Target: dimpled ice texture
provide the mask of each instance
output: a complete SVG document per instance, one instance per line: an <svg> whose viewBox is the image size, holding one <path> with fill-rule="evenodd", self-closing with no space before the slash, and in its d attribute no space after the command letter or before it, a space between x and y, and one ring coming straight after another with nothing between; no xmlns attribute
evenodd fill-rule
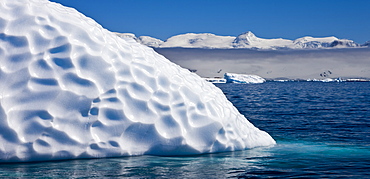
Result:
<svg viewBox="0 0 370 179"><path fill-rule="evenodd" d="M241 150L261 146L274 145L275 141L267 133L256 128L227 100L221 90L192 73L167 60L152 49L128 39L122 39L102 27L94 21L73 9L44 0L0 0L0 162L18 162L86 158L113 157L139 155L184 155Z"/></svg>

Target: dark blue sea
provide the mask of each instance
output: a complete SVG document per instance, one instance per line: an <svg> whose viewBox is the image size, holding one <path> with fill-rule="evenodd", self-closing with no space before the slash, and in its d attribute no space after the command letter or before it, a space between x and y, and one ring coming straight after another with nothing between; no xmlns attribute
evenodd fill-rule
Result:
<svg viewBox="0 0 370 179"><path fill-rule="evenodd" d="M100 159L93 159L17 164L0 164L0 178L20 178L24 177L37 178L370 178L370 82L344 82L338 83L308 82L267 82L262 84L217 84L223 91L232 103L257 127L267 132L277 141L277 145L272 147L256 148L243 151L183 157L168 157L146 156Z"/></svg>

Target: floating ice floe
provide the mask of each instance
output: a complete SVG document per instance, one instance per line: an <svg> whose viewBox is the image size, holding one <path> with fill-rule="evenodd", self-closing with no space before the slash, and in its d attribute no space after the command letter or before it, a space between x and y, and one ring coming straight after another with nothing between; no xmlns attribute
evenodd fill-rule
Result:
<svg viewBox="0 0 370 179"><path fill-rule="evenodd" d="M369 82L370 80L368 79L355 78L351 78L346 80L348 82Z"/></svg>
<svg viewBox="0 0 370 179"><path fill-rule="evenodd" d="M322 79L308 79L305 81L316 82L342 82L345 81L340 78L333 79L331 78L326 78Z"/></svg>
<svg viewBox="0 0 370 179"><path fill-rule="evenodd" d="M226 79L222 78L206 78L204 79L208 82L215 83L226 83Z"/></svg>
<svg viewBox="0 0 370 179"><path fill-rule="evenodd" d="M263 78L257 75L240 74L230 73L225 73L224 75L224 79L225 77L227 83L263 83L267 81Z"/></svg>
<svg viewBox="0 0 370 179"><path fill-rule="evenodd" d="M149 154L154 155L183 155L230 151L276 144L269 134L256 128L229 102L220 89L202 79L198 76L172 63L151 49L132 40L125 40L103 28L93 20L71 8L44 0L0 0L0 162L17 162L85 158L112 157Z"/></svg>

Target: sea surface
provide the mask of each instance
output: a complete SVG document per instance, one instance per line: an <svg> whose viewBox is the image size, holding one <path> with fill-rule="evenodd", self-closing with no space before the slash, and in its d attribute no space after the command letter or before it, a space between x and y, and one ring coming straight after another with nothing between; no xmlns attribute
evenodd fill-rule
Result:
<svg viewBox="0 0 370 179"><path fill-rule="evenodd" d="M217 84L223 91L231 102L257 127L269 133L277 142L277 146L257 148L242 151L182 157L168 157L146 156L99 159L92 159L16 164L0 164L0 178L112 178L370 178L370 82L343 82L339 83L307 82L267 82L262 84Z"/></svg>

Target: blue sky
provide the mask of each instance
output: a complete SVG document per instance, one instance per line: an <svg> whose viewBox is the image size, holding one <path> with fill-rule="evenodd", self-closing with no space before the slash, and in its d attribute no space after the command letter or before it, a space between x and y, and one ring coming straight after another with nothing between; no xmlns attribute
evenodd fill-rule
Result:
<svg viewBox="0 0 370 179"><path fill-rule="evenodd" d="M340 38L350 39L362 44L366 41L370 40L370 0L155 0L54 0L50 0L76 9L89 17L93 18L105 28L117 32L128 32L136 34L138 36L147 35L164 40L174 35L192 32L195 33L213 33L219 35L227 35L236 36L247 31L251 31L259 37L266 38L277 38L294 39L306 36L320 37L333 36Z"/></svg>

